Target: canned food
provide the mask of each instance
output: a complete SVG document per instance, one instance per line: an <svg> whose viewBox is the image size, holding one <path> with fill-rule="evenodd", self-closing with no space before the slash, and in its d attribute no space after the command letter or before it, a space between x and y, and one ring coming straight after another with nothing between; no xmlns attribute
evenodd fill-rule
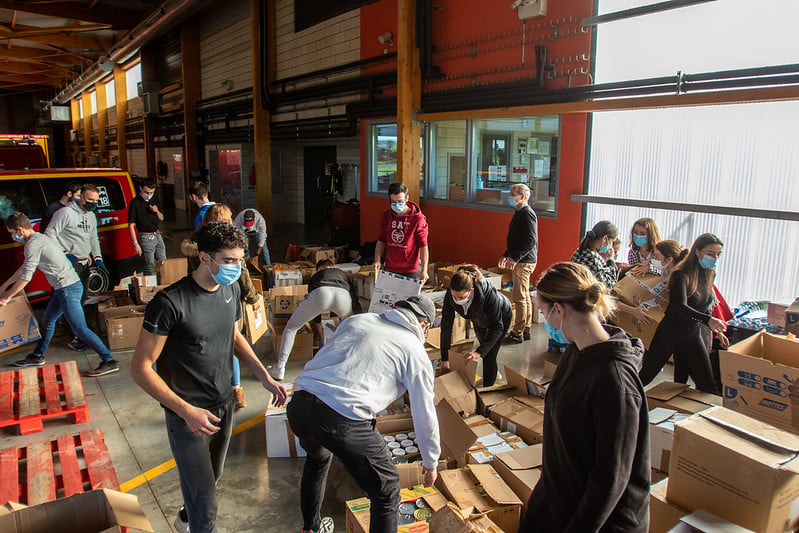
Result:
<svg viewBox="0 0 799 533"><path fill-rule="evenodd" d="M396 440L394 436L388 435L383 437L386 442L388 443L393 442Z"/></svg>
<svg viewBox="0 0 799 533"><path fill-rule="evenodd" d="M422 498L420 498L416 500L415 504L417 508L421 509L425 509L430 508L426 501Z"/></svg>
<svg viewBox="0 0 799 533"><path fill-rule="evenodd" d="M432 509L426 508L421 508L414 511L414 516L417 520L421 520L425 521L431 518L433 514Z"/></svg>
<svg viewBox="0 0 799 533"><path fill-rule="evenodd" d="M407 464L408 462L407 457L393 456L392 459L393 464L397 465L402 464Z"/></svg>
<svg viewBox="0 0 799 533"><path fill-rule="evenodd" d="M412 524L412 523L416 522L416 520L413 514L407 514L399 513L398 524L399 526Z"/></svg>
<svg viewBox="0 0 799 533"><path fill-rule="evenodd" d="M408 438L407 434L400 433L395 436L395 439L398 441L406 440Z"/></svg>
<svg viewBox="0 0 799 533"><path fill-rule="evenodd" d="M415 446L408 446L406 447L405 448L406 454L414 454L418 453L419 449Z"/></svg>
<svg viewBox="0 0 799 533"><path fill-rule="evenodd" d="M403 448L405 448L409 446L413 446L414 442L410 439L405 439L401 441L400 444Z"/></svg>
<svg viewBox="0 0 799 533"><path fill-rule="evenodd" d="M388 442L387 445L389 449L396 449L401 447L401 444L395 441L390 441L392 442Z"/></svg>
<svg viewBox="0 0 799 533"><path fill-rule="evenodd" d="M412 431L410 432L408 432L407 437L410 439L415 439L416 437L416 433Z"/></svg>
<svg viewBox="0 0 799 533"><path fill-rule="evenodd" d="M392 454L396 456L405 456L406 454L405 450L401 448L395 448L392 450Z"/></svg>
<svg viewBox="0 0 799 533"><path fill-rule="evenodd" d="M401 514L412 515L417 509L416 505L410 501L405 503L401 503L399 507L399 513Z"/></svg>

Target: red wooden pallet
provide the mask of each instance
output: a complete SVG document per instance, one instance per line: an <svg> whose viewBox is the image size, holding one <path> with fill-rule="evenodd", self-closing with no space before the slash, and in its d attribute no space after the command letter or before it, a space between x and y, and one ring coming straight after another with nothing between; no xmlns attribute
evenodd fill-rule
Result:
<svg viewBox="0 0 799 533"><path fill-rule="evenodd" d="M87 491L104 488L119 490L120 486L107 449L102 432L97 429L84 430L76 435L65 435L53 440L42 440L23 447L11 447L0 450L0 506L10 501L22 503L30 506Z"/></svg>
<svg viewBox="0 0 799 533"><path fill-rule="evenodd" d="M18 425L21 435L42 431L44 419L66 415L70 416L72 423L83 423L89 420L88 408L82 382L75 361L70 361L63 363L45 365L41 367L30 367L0 373L0 427Z"/></svg>

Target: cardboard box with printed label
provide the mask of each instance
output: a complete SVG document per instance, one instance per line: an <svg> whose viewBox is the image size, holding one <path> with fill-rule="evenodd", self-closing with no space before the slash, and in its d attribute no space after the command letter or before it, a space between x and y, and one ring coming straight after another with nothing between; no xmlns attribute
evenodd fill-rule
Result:
<svg viewBox="0 0 799 533"><path fill-rule="evenodd" d="M691 511L701 509L746 528L763 533L775 533L791 530L799 516L799 436L776 428L767 423L721 407L711 407L676 424L670 464L667 497L670 502Z"/></svg>
<svg viewBox="0 0 799 533"><path fill-rule="evenodd" d="M402 503L414 503L419 499L423 499L426 505L434 512L446 506L447 502L443 495L434 487L423 487L424 477L420 464L399 464L397 468L400 480L400 497ZM346 501L346 533L368 533L370 524L370 512L371 504L367 497ZM414 523L398 526L397 533L429 533L430 529L427 522L418 520Z"/></svg>
<svg viewBox="0 0 799 533"><path fill-rule="evenodd" d="M472 464L463 468L441 471L435 486L451 501L463 510L473 507L477 513L484 513L505 532L514 532L518 530L521 513L522 502L519 498L492 467L486 464L478 465Z"/></svg>
<svg viewBox="0 0 799 533"><path fill-rule="evenodd" d="M721 379L724 390L723 403L725 407L765 421L780 428L799 433L799 394L791 392L799 376L799 339L790 339L785 336L773 335L762 331L720 352Z"/></svg>
<svg viewBox="0 0 799 533"><path fill-rule="evenodd" d="M799 336L799 297L786 309L786 332L794 335Z"/></svg>
<svg viewBox="0 0 799 533"><path fill-rule="evenodd" d="M307 361L313 358L314 340L314 334L309 330L307 325L301 328L295 336L294 344L289 356L289 361ZM281 332L276 332L273 338L273 345L274 353L278 354L285 333Z"/></svg>
<svg viewBox="0 0 799 533"><path fill-rule="evenodd" d="M650 408L660 407L674 410L680 413L691 414L699 412L712 406L718 406L722 405L722 397L696 390L685 384L669 382L662 382L646 390L647 401Z"/></svg>
<svg viewBox="0 0 799 533"><path fill-rule="evenodd" d="M188 265L187 258L183 257L184 258L173 258L156 261L155 266L156 273L159 285L170 285L186 277L188 270Z"/></svg>
<svg viewBox="0 0 799 533"><path fill-rule="evenodd" d="M495 422L500 429L517 434L530 444L542 443L544 418L541 403L541 409L522 402L520 398L513 398L499 403L489 408L490 419Z"/></svg>
<svg viewBox="0 0 799 533"><path fill-rule="evenodd" d="M284 384L288 397L285 405L278 407L272 405L270 396L270 402L267 406L265 413L265 424L267 457L305 457L306 453L300 444L298 439L291 429L287 419L286 406L292 399L294 392L294 382Z"/></svg>
<svg viewBox="0 0 799 533"><path fill-rule="evenodd" d="M311 246L309 247L304 247L301 251L301 257L305 260L315 265L320 261L325 259L333 261L335 263L337 260L335 249L318 246Z"/></svg>
<svg viewBox="0 0 799 533"><path fill-rule="evenodd" d="M107 334L104 315L104 311L109 308L134 305L133 301L128 290L113 290L94 294L86 299L84 303L84 311L87 323L90 329L102 336Z"/></svg>
<svg viewBox="0 0 799 533"><path fill-rule="evenodd" d="M511 432L506 431L502 431L498 430L491 433L480 435L468 452L466 460L466 464L488 464L493 462L496 455L528 447L528 446L521 437ZM470 426L476 434L478 430L484 430L488 428L482 425L476 427ZM482 415L476 415L478 418Z"/></svg>
<svg viewBox="0 0 799 533"><path fill-rule="evenodd" d="M503 530L486 516L479 514L471 515L466 510L462 510L453 504L449 503L438 511L430 518L429 523L430 533L503 533Z"/></svg>
<svg viewBox="0 0 799 533"><path fill-rule="evenodd" d="M667 533L674 527L679 524L681 518L689 513L689 511L669 502L666 497L668 484L668 479L665 479L652 485L650 489L650 512L649 533Z"/></svg>
<svg viewBox="0 0 799 533"><path fill-rule="evenodd" d="M4 352L22 345L39 340L41 336L38 324L30 306L27 296L23 293L11 299L7 305L0 308L0 353Z"/></svg>
<svg viewBox="0 0 799 533"><path fill-rule="evenodd" d="M634 337L640 338L648 349L657 328L665 313L669 297L667 286L659 275L647 273L640 277L634 276L628 272L613 288L613 293L621 302L634 307L644 306L654 321L645 324L639 321L633 316L620 310L614 317L614 322Z"/></svg>
<svg viewBox="0 0 799 533"><path fill-rule="evenodd" d="M308 292L308 285L294 285L283 287L275 287L271 289L268 294L269 305L274 314L277 318L289 318L299 305L306 297Z"/></svg>
<svg viewBox="0 0 799 533"><path fill-rule="evenodd" d="M103 314L106 325L108 344L109 349L113 350L128 349L135 348L142 328L146 306L125 306L106 309Z"/></svg>
<svg viewBox="0 0 799 533"><path fill-rule="evenodd" d="M23 507L7 514L0 513L0 531L7 533L113 533L126 531L130 528L137 531L153 532L154 530L140 506L136 496L108 489L98 489L28 507Z"/></svg>
<svg viewBox="0 0 799 533"><path fill-rule="evenodd" d="M682 413L669 409L657 407L649 411L650 439L650 463L652 468L668 473L671 451L673 446L674 430L674 424L686 418L691 415Z"/></svg>
<svg viewBox="0 0 799 533"><path fill-rule="evenodd" d="M299 269L292 269L287 266L275 266L272 271L274 276L274 287L285 287L303 285L303 272Z"/></svg>
<svg viewBox="0 0 799 533"><path fill-rule="evenodd" d="M257 311L254 305L250 304L245 304L244 309L244 318L246 326L246 333L247 339L250 344L256 343L269 329L269 323L267 317L267 311L264 302L263 295L259 294L257 304Z"/></svg>
<svg viewBox="0 0 799 533"><path fill-rule="evenodd" d="M419 294L421 290L422 282L383 270L378 272L369 308L369 313L380 313L393 307L396 303L410 296Z"/></svg>
<svg viewBox="0 0 799 533"><path fill-rule="evenodd" d="M523 512L525 512L529 498L541 475L543 445L539 444L495 455L492 466L519 498L523 503Z"/></svg>

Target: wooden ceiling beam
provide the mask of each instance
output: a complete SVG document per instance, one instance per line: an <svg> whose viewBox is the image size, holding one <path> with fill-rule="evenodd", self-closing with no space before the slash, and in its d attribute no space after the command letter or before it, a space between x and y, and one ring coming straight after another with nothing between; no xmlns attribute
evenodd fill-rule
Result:
<svg viewBox="0 0 799 533"><path fill-rule="evenodd" d="M56 4L31 4L18 0L0 0L0 8L8 9L28 13L37 14L101 24L109 24L118 29L131 29L145 16L141 11L121 9L114 7L95 6L89 9L85 2L64 2Z"/></svg>
<svg viewBox="0 0 799 533"><path fill-rule="evenodd" d="M0 26L0 32L12 38L23 38L33 36L37 36L66 33L69 34L109 29L113 27L106 24L97 24L77 25L73 25L55 26L49 27L27 26L17 25L10 28L4 26Z"/></svg>
<svg viewBox="0 0 799 533"><path fill-rule="evenodd" d="M57 79L49 78L42 76L18 74L4 74L0 73L0 84L13 84L36 85L51 87L63 87L63 82Z"/></svg>
<svg viewBox="0 0 799 533"><path fill-rule="evenodd" d="M58 67L36 63L29 63L22 61L0 61L0 71L24 74L38 74L50 77L65 78L69 78L77 75L77 73L65 68Z"/></svg>
<svg viewBox="0 0 799 533"><path fill-rule="evenodd" d="M19 46L14 46L9 49L2 51L2 56L19 61L32 62L62 66L80 66L87 62L66 52L54 51L48 49L34 48Z"/></svg>
<svg viewBox="0 0 799 533"><path fill-rule="evenodd" d="M12 34L0 31L0 41L7 39L35 42L43 44L52 45L61 47L94 50L104 52L108 50L114 42L111 39L77 34L67 34L43 35L24 37L17 37Z"/></svg>

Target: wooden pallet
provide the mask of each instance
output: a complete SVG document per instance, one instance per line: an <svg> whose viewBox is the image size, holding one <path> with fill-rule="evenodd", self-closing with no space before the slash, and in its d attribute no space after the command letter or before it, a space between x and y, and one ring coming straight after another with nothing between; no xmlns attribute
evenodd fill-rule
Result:
<svg viewBox="0 0 799 533"><path fill-rule="evenodd" d="M44 419L68 415L73 423L83 423L89 420L88 408L82 382L75 361L70 361L63 363L45 365L41 367L30 367L0 373L0 428L17 425L21 435L42 431Z"/></svg>
<svg viewBox="0 0 799 533"><path fill-rule="evenodd" d="M120 486L107 449L102 432L97 429L84 430L76 435L65 435L53 440L41 440L20 448L11 447L0 450L0 506L10 502L18 502L30 506L87 491L104 488L119 490Z"/></svg>

